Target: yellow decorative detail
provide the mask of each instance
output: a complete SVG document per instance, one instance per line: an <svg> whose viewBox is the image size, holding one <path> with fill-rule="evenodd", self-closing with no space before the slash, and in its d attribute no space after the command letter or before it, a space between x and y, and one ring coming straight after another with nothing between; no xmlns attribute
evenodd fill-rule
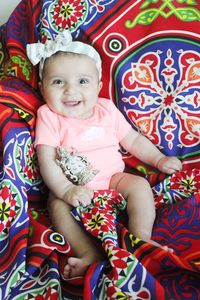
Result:
<svg viewBox="0 0 200 300"><path fill-rule="evenodd" d="M89 227L94 230L94 229L98 229L101 225L102 224L104 223L104 219L103 216L99 214L100 215L97 215L93 216L91 221L88 223L88 227Z"/></svg>
<svg viewBox="0 0 200 300"><path fill-rule="evenodd" d="M29 113L28 113L21 109L16 107L15 109L19 114L21 118L26 119L27 117L28 115L29 117Z"/></svg>

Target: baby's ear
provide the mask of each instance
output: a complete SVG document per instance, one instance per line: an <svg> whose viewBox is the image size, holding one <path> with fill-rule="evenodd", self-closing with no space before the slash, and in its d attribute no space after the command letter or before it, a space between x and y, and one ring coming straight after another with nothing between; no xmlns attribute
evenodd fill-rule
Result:
<svg viewBox="0 0 200 300"><path fill-rule="evenodd" d="M102 89L103 83L101 80L99 83L99 91Z"/></svg>
<svg viewBox="0 0 200 300"><path fill-rule="evenodd" d="M42 95L43 93L42 84L40 80L38 83L38 86L41 93Z"/></svg>

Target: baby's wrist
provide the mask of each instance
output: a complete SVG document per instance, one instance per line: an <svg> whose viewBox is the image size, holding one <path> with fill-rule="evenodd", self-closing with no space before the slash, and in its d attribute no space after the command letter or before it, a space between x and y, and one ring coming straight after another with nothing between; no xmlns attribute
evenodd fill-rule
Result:
<svg viewBox="0 0 200 300"><path fill-rule="evenodd" d="M63 198L66 198L67 195L70 191L71 190L74 188L74 184L70 182L69 185L68 183L66 187L65 187L63 195L64 195Z"/></svg>
<svg viewBox="0 0 200 300"><path fill-rule="evenodd" d="M164 155L160 155L162 156L159 156L155 165L156 168L159 169L161 161L167 156Z"/></svg>

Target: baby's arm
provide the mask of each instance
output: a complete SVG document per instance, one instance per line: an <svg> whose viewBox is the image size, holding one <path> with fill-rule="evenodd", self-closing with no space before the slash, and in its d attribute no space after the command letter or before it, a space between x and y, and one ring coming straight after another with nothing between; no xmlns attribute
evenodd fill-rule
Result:
<svg viewBox="0 0 200 300"><path fill-rule="evenodd" d="M93 196L93 191L83 186L77 186L73 184L67 179L62 170L57 164L55 160L56 158L56 148L44 145L37 145L37 153L39 164L41 174L43 179L45 183L54 195L58 198L75 207L79 206L79 204L86 206L90 204Z"/></svg>
<svg viewBox="0 0 200 300"><path fill-rule="evenodd" d="M120 143L128 152L145 163L146 163L154 167L159 169L162 172L164 172L168 174L171 174L177 171L181 170L182 166L180 160L175 157L170 157L166 156L159 151L146 137L140 134L133 129L131 129L131 130L128 134Z"/></svg>

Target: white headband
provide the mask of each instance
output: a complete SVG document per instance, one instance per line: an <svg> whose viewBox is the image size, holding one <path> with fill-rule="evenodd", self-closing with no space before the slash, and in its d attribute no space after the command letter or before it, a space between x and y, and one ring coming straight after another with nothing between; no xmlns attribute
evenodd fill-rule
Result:
<svg viewBox="0 0 200 300"><path fill-rule="evenodd" d="M42 72L44 65L45 59L49 58L50 57L54 54L59 51L70 52L79 54L83 54L88 56L95 61L97 69L99 73L99 80L101 77L101 59L99 53L90 45L77 41L72 41L72 37L69 31L65 30L57 35L55 39L56 40L47 40L45 44L38 42L39 43L27 44L26 48L27 54L27 55L32 64L35 65L39 63L39 75L41 80L42 78Z"/></svg>

